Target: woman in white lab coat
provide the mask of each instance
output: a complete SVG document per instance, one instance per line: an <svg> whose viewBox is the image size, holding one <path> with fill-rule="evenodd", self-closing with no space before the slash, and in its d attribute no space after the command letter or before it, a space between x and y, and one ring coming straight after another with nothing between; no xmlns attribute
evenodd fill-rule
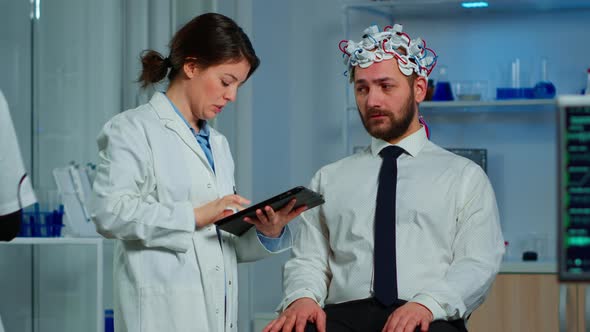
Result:
<svg viewBox="0 0 590 332"><path fill-rule="evenodd" d="M235 194L234 165L226 138L208 125L207 121L216 117L228 102L234 101L238 88L257 68L259 61L246 34L230 19L222 15L209 13L197 17L177 31L170 44L170 54L166 59L154 51L145 52L142 57L143 70L140 79L144 86L161 81L167 74L171 84L165 93L156 92L148 103L117 115L106 124L98 138L99 158L91 207L97 230L106 237L117 239L114 256L115 331L236 331L238 315L237 263L256 260L285 249L291 244L291 234L285 225L305 208L293 209L294 201L278 212L268 208L257 213L257 219L248 221L256 225L240 238L216 229L214 222L249 203L245 198Z"/></svg>

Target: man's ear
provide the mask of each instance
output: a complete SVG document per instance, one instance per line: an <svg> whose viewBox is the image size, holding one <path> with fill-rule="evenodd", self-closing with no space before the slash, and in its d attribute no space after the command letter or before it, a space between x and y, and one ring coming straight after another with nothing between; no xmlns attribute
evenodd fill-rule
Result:
<svg viewBox="0 0 590 332"><path fill-rule="evenodd" d="M427 90L428 83L426 78L422 76L419 76L415 78L413 86L415 99L415 102L418 103L422 102L425 98Z"/></svg>

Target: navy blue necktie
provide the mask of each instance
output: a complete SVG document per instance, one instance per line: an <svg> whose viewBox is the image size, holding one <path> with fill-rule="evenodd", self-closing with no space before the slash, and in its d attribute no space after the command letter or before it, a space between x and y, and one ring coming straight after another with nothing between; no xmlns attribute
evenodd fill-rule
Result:
<svg viewBox="0 0 590 332"><path fill-rule="evenodd" d="M381 151L380 154L383 160L379 175L379 182L376 202L374 236L375 241L374 246L374 292L375 298L385 306L390 306L398 299L396 265L395 216L397 172L397 159L405 150L397 146L388 146Z"/></svg>

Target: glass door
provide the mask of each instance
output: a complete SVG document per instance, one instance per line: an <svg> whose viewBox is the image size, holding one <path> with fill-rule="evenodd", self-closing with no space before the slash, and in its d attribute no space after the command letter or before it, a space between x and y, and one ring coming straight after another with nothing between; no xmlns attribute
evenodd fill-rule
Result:
<svg viewBox="0 0 590 332"><path fill-rule="evenodd" d="M44 195L55 188L52 172L54 168L63 167L72 162L82 164L95 161L97 156L96 137L105 122L115 114L121 111L122 101L122 85L121 74L123 67L123 15L124 3L119 0L87 1L71 0L37 0L33 22L33 109L33 140L34 178L35 188L40 200L45 199Z"/></svg>

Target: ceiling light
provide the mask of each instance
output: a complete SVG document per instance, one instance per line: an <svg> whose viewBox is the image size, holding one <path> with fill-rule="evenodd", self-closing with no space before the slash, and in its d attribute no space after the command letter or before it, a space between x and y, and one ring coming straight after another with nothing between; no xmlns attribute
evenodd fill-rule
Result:
<svg viewBox="0 0 590 332"><path fill-rule="evenodd" d="M488 3L483 1L480 1L476 2L462 2L461 5L464 8L484 8L488 7Z"/></svg>

